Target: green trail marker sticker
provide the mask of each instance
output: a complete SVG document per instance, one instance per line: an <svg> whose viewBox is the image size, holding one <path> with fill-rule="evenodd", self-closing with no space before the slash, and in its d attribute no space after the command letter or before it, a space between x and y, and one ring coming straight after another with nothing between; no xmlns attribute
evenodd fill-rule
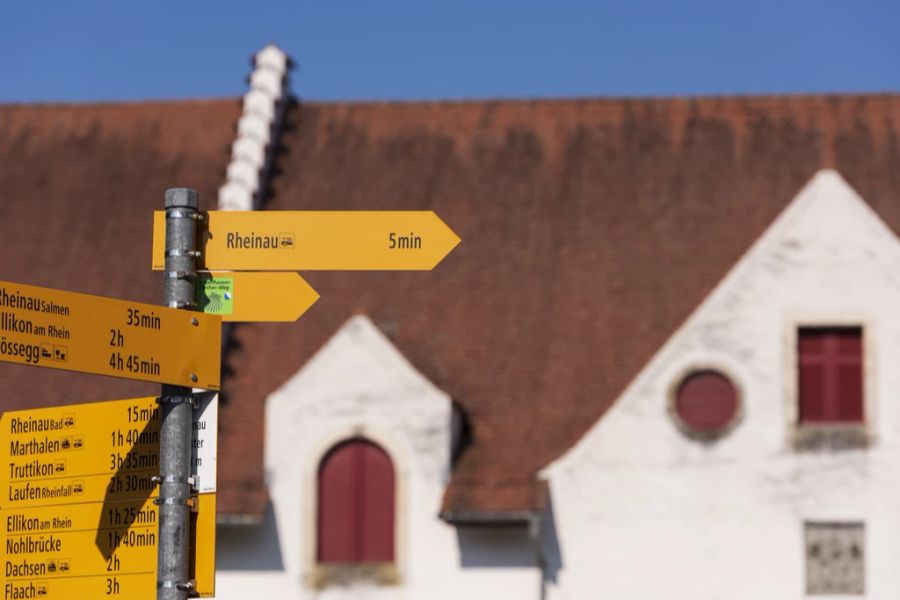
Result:
<svg viewBox="0 0 900 600"><path fill-rule="evenodd" d="M294 322L319 299L318 293L296 272L228 272L205 272L197 286L196 303L201 311L220 316L222 321L237 322Z"/></svg>
<svg viewBox="0 0 900 600"><path fill-rule="evenodd" d="M233 313L234 277L201 277L197 287L197 295L196 302L201 312L222 315L230 315Z"/></svg>

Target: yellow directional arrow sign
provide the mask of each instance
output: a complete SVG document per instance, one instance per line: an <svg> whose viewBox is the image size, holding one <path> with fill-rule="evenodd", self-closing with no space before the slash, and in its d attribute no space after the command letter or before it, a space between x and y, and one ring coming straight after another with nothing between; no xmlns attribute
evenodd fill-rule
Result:
<svg viewBox="0 0 900 600"><path fill-rule="evenodd" d="M151 477L158 473L160 413L153 396L141 398L10 412L0 415L0 547L5 577L3 584L5 598L43 598L47 600L103 597L111 594L140 600L154 600L159 510L153 502L159 491ZM214 594L215 554L215 480L202 486L212 492L198 495L191 545L191 568L198 595L208 597ZM209 479L211 474L202 472L202 461L214 463L216 422L206 418L214 398L204 399L200 416L196 415L192 445L199 450L193 461L193 474Z"/></svg>
<svg viewBox="0 0 900 600"><path fill-rule="evenodd" d="M30 578L5 581L3 585L5 598L14 599L61 600L104 598L126 598L130 600L154 600L156 596L156 575L155 562L140 573L118 574L104 574L82 577L66 577Z"/></svg>
<svg viewBox="0 0 900 600"><path fill-rule="evenodd" d="M0 281L0 361L105 375L124 378L217 390L220 385L220 319L214 316L103 297Z"/></svg>
<svg viewBox="0 0 900 600"><path fill-rule="evenodd" d="M0 501L1 508L46 506L111 500L144 499L158 493L151 477L159 472L159 410L153 397L86 404L5 413L0 419L0 432L3 442L0 446L0 487L3 491Z"/></svg>
<svg viewBox="0 0 900 600"><path fill-rule="evenodd" d="M9 581L21 580L26 581L38 577L106 576L111 573L132 574L153 572L156 560L158 509L151 500L141 502L104 504L100 503L75 504L64 508L54 506L3 511L4 525L0 532L6 552L5 571Z"/></svg>
<svg viewBox="0 0 900 600"><path fill-rule="evenodd" d="M2 549L4 598L41 598L45 600L63 600L117 596L131 600L152 600L156 598L156 563L158 548L158 508L151 499L118 502L94 502L81 504L0 510L0 545ZM199 495L190 549L190 576L200 597L212 597L215 589L215 493Z"/></svg>
<svg viewBox="0 0 900 600"><path fill-rule="evenodd" d="M432 270L460 241L459 237L432 211L209 211L202 225L205 240L198 268L210 270L284 271L321 270ZM154 217L153 270L164 270L165 212L157 212Z"/></svg>
<svg viewBox="0 0 900 600"><path fill-rule="evenodd" d="M268 321L279 321L284 322L295 321L311 307L319 298L319 294L296 272L239 272L216 272L202 274L197 283L197 304L201 311L221 316L223 321L245 321L249 322Z"/></svg>

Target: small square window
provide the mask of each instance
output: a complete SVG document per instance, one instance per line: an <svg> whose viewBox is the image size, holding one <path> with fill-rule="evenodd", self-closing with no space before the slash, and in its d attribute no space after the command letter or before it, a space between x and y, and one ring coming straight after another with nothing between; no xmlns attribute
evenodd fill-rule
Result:
<svg viewBox="0 0 900 600"><path fill-rule="evenodd" d="M797 350L798 362L798 412L800 424L860 424L864 422L863 347L862 327L837 327L819 328L805 327L799 329Z"/></svg>
<svg viewBox="0 0 900 600"><path fill-rule="evenodd" d="M806 593L810 595L827 595L832 594L861 595L865 594L865 556L864 523L809 523L805 523Z"/></svg>

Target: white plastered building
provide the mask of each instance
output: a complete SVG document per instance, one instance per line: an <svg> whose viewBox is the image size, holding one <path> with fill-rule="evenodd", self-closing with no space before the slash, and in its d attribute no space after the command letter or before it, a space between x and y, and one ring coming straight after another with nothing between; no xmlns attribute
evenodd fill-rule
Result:
<svg viewBox="0 0 900 600"><path fill-rule="evenodd" d="M893 366L900 358L900 241L836 171L819 172L632 382L604 417L566 454L542 472L550 485L563 566L549 598L802 598L808 593L810 527L841 526L860 548L862 568L846 554L829 565L835 577L862 578L866 597L891 599L900 593L895 561L900 554L897 475L900 464L900 414L897 410L900 371ZM817 326L861 327L863 332L865 419L857 425L861 435L847 444L826 438L848 432L826 432L818 444L804 444L797 420L797 330ZM728 433L713 442L694 439L679 427L670 411L673 388L688 372L713 367L729 374L739 391L740 413Z"/></svg>

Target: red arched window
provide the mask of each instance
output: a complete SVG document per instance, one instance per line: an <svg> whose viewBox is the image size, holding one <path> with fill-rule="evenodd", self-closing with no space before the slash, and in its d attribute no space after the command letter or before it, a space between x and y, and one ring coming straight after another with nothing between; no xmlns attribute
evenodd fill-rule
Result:
<svg viewBox="0 0 900 600"><path fill-rule="evenodd" d="M330 450L320 464L318 475L318 562L325 563L393 562L394 558L395 482L394 468L388 454L378 446L364 439L354 439L339 444Z"/></svg>

